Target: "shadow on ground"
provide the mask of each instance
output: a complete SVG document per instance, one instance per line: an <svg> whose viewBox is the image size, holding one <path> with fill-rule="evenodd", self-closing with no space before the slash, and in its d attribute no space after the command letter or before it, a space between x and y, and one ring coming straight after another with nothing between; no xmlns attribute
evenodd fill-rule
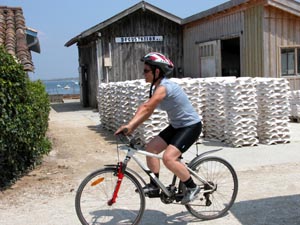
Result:
<svg viewBox="0 0 300 225"><path fill-rule="evenodd" d="M158 225L165 224L182 225L186 225L191 222L196 222L201 220L193 218L188 212L183 212L172 215L168 215L158 210L145 210L145 211L139 223L141 225ZM112 211L113 210L106 210L100 209L91 213L92 217L92 221L98 224L98 220L104 218L108 218L110 219L106 222L102 222L101 224L112 225L119 224L123 224L125 218L127 218L126 216L129 212L126 210L116 208ZM133 213L138 213L137 211L133 210L133 211L129 213L135 212Z"/></svg>
<svg viewBox="0 0 300 225"><path fill-rule="evenodd" d="M103 128L101 124L98 125L90 126L87 127L91 130L101 135L101 137L103 137L105 141L109 143L113 143L116 144L117 138L114 134L114 132L112 131L106 130L108 129Z"/></svg>
<svg viewBox="0 0 300 225"><path fill-rule="evenodd" d="M97 112L97 110L89 107L83 107L80 102L76 101L71 101L73 102L57 103L52 103L51 106L57 113L69 112L84 111L90 111Z"/></svg>
<svg viewBox="0 0 300 225"><path fill-rule="evenodd" d="M300 216L299 212L300 208L300 195L292 195L290 196L281 196L270 198L237 202L233 206L230 211L231 213L241 225L300 225ZM158 221L162 224L199 224L203 223L207 224L207 222L201 220L194 217L190 214L187 211L168 216L162 212L153 210L146 210L140 225L155 225ZM223 220L225 224L229 224L226 219L227 213L225 216L215 220L211 220L209 224L214 224ZM153 223L149 222L151 221L156 221Z"/></svg>
<svg viewBox="0 0 300 225"><path fill-rule="evenodd" d="M244 201L235 203L231 211L231 212L237 219L242 225L300 225L300 195L292 195L290 196L281 196L270 198L254 200Z"/></svg>
<svg viewBox="0 0 300 225"><path fill-rule="evenodd" d="M244 225L300 225L300 216L299 212L300 206L300 195L292 195L290 196L282 196L270 198L237 202L234 204L230 211L233 217L235 217L239 224ZM199 224L203 223L208 224L219 224L223 220L225 224L231 224L226 219L227 213L222 217L214 220L206 221L201 220L194 217L187 211L182 211L181 213L177 213L173 215L168 215L158 210L148 210L146 209L140 224L143 225L170 224L178 225L193 224Z"/></svg>
<svg viewBox="0 0 300 225"><path fill-rule="evenodd" d="M187 211L174 214L175 215L167 215L164 213L160 211L156 210L145 210L143 217L140 223L140 225L150 225L165 224L180 225L184 225L192 223L197 224L199 223L197 222L201 222L201 220L194 217L188 212Z"/></svg>

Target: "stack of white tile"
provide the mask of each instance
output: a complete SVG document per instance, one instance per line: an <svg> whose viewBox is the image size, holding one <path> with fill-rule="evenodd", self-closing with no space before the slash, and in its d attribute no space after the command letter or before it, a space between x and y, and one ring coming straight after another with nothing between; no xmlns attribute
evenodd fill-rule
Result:
<svg viewBox="0 0 300 225"><path fill-rule="evenodd" d="M105 110L107 110L104 106L105 102L104 104L104 97L106 93L106 86L108 85L104 84L100 84L98 88L97 100L98 106L99 115L101 123L103 124L103 119L105 112Z"/></svg>
<svg viewBox="0 0 300 225"><path fill-rule="evenodd" d="M187 94L192 104L202 118L203 124L203 134L206 139L215 139L219 141L224 141L230 145L237 147L248 145L255 145L259 142L269 144L289 142L290 138L288 123L290 113L290 102L295 102L290 99L288 81L284 79L268 78L241 78L227 77L225 78L203 78L193 79L189 78L177 79L173 78L172 80L178 83L184 90ZM118 82L99 85L98 104L102 126L109 130L114 131L120 126L127 123L134 115L139 105L147 100L149 96L150 85L145 83L144 80L133 80L135 81ZM140 139L141 144L144 144L168 125L168 121L167 114L163 111L156 109L150 118L135 131L135 135ZM298 100L297 104L299 107L299 92L294 92L293 97ZM297 116L299 116L299 110L297 110Z"/></svg>
<svg viewBox="0 0 300 225"><path fill-rule="evenodd" d="M232 82L228 82L225 87L226 88L225 99L225 115L226 119L225 128L225 142L235 147L249 146L253 146L258 144L257 131L257 109L258 111L256 96L256 90L254 81L250 78L239 78Z"/></svg>
<svg viewBox="0 0 300 225"><path fill-rule="evenodd" d="M191 103L199 115L203 114L202 113L203 105L203 98L200 97L202 93L201 93L203 85L203 81L201 84L202 79L180 78L182 79L175 78L170 79L175 82L181 86L181 87L187 95Z"/></svg>
<svg viewBox="0 0 300 225"><path fill-rule="evenodd" d="M155 136L159 134L164 128L168 126L168 120L166 112L158 109L156 109L150 117L150 118L143 123L137 130L139 139L140 139L142 144L144 144L148 142Z"/></svg>
<svg viewBox="0 0 300 225"><path fill-rule="evenodd" d="M258 135L260 143L269 144L286 143L290 141L289 123L289 113L290 109L289 102L289 85L287 79L277 78L255 78L257 85L258 112Z"/></svg>
<svg viewBox="0 0 300 225"><path fill-rule="evenodd" d="M100 116L102 126L106 129L113 132L122 125L126 124L134 115L139 105L147 100L149 96L150 85L146 84L143 80L133 80L135 81L117 82L106 84L102 84L99 86L98 99L98 105ZM147 143L152 137L156 135L164 128L168 125L167 114L163 111L156 109L149 119L136 129L134 133L135 137L140 140L140 143L143 144Z"/></svg>
<svg viewBox="0 0 300 225"><path fill-rule="evenodd" d="M290 94L290 106L291 110L290 112L290 116L292 120L295 120L299 122L300 120L300 92L299 90L297 91L291 91Z"/></svg>
<svg viewBox="0 0 300 225"><path fill-rule="evenodd" d="M139 140L141 145L145 144L145 143L149 142L152 137L157 135L167 124L167 117L166 113L157 109L156 109L150 117L150 118L138 127L134 133L134 136ZM128 118L127 122L133 117L137 109L140 105L141 104L148 100L149 96L149 94L150 84L145 83L144 80L138 80L136 81L132 81L131 86L130 84L132 93L131 91L130 93L131 97L131 101L130 108L131 114Z"/></svg>
<svg viewBox="0 0 300 225"><path fill-rule="evenodd" d="M129 110L130 99L128 83L126 82L117 82L116 84L115 82L115 87L116 91L115 92L115 97L118 99L114 102L117 103L111 107L114 107L110 110L114 111L115 119L116 120L111 122L116 124L115 130L116 129L127 122L125 121L128 121L128 114L131 113L127 110Z"/></svg>
<svg viewBox="0 0 300 225"><path fill-rule="evenodd" d="M197 110L199 115L200 115L202 121L203 119L203 112L205 111L206 103L207 105L206 101L207 97L206 96L205 86L206 82L204 78L198 78L199 84L199 93L198 106Z"/></svg>
<svg viewBox="0 0 300 225"><path fill-rule="evenodd" d="M203 121L203 134L206 139L214 139L224 141L225 137L225 132L224 128L225 124L224 103L225 86L225 82L224 78L207 78L205 84L204 91L205 89L206 104L205 109L202 113Z"/></svg>
<svg viewBox="0 0 300 225"><path fill-rule="evenodd" d="M117 115L118 111L116 107L115 106L119 104L120 100L118 97L119 93L119 89L117 84L111 84L110 87L111 90L110 91L109 99L110 103L109 107L110 107L109 113L111 114L108 126L110 126L112 131L115 131L118 125L118 122L121 118Z"/></svg>
<svg viewBox="0 0 300 225"><path fill-rule="evenodd" d="M98 106L100 114L100 117L101 123L105 129L109 130L113 130L111 123L113 117L112 106L113 102L111 96L111 92L113 91L112 84L101 84L99 88L98 101Z"/></svg>

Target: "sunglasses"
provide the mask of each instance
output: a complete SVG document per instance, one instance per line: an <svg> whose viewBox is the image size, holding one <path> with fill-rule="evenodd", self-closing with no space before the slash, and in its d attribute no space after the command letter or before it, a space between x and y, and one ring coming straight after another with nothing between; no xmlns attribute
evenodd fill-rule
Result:
<svg viewBox="0 0 300 225"><path fill-rule="evenodd" d="M144 69L144 74L145 74L151 71L152 70Z"/></svg>

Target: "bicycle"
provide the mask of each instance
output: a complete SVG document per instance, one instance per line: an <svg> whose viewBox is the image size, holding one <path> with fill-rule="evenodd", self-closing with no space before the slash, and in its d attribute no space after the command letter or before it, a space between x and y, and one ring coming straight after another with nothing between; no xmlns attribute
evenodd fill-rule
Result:
<svg viewBox="0 0 300 225"><path fill-rule="evenodd" d="M75 206L77 215L80 221L83 225L94 224L131 224L135 225L139 223L144 213L146 201L145 196L151 198L154 196L144 194L141 183L145 185L145 180L135 171L127 166L132 158L137 164L147 175L153 179L161 190L159 195L154 197L160 198L163 203L168 204L180 202L184 195L186 189L184 184L174 174L171 185L166 186L151 172L149 168L138 159L134 154L140 154L161 159L161 156L147 152L138 147L132 138L128 144L124 144L124 136L118 135L122 141L124 145L117 145L118 161L116 165L107 165L103 168L95 171L86 177L81 183L78 188L75 199ZM225 160L219 157L206 155L214 152L222 150L218 149L198 154L198 143L196 143L197 149L196 157L192 159L189 163L185 163L194 180L202 189L195 200L188 204L184 205L189 212L197 218L204 220L209 220L218 218L224 215L232 206L236 198L238 190L238 179L234 168ZM126 155L123 161L119 161L119 153L121 149L127 151ZM182 156L178 160L182 160Z"/></svg>

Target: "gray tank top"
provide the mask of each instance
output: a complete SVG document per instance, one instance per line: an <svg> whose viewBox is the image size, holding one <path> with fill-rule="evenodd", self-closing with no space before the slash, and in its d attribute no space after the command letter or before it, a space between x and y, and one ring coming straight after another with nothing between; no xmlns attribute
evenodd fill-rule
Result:
<svg viewBox="0 0 300 225"><path fill-rule="evenodd" d="M167 112L170 124L175 128L179 128L189 126L197 123L201 121L199 116L191 104L186 94L178 84L164 77L161 81L159 86L164 86L166 89L166 96L159 105L158 108Z"/></svg>

